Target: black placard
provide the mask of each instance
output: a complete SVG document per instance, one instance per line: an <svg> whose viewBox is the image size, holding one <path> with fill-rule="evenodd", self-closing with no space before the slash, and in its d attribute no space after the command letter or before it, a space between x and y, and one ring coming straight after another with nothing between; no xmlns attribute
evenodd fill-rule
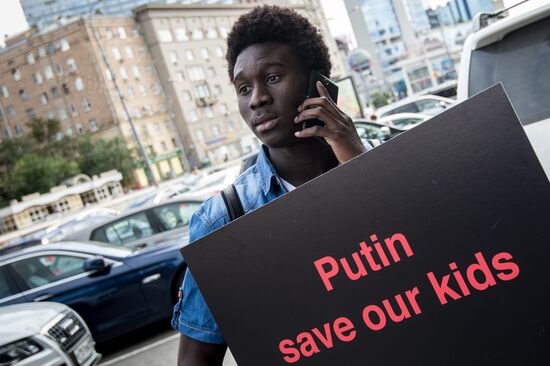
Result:
<svg viewBox="0 0 550 366"><path fill-rule="evenodd" d="M186 247L182 251L239 365L246 366L289 365L550 365L549 267L550 243L550 185L501 86L496 85L367 153L341 166ZM344 263L348 263L351 276L346 275Z"/></svg>

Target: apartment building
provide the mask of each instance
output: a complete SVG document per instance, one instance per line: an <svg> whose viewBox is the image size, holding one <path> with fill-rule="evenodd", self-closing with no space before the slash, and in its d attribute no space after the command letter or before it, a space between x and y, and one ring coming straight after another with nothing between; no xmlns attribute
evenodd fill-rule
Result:
<svg viewBox="0 0 550 366"><path fill-rule="evenodd" d="M124 107L114 85L115 78L140 138L145 146L152 164L152 171L158 180L183 173L178 137L170 118L165 97L152 60L138 26L132 17L94 17L90 19L80 19L60 27L39 31L33 28L6 41L6 47L0 50L0 121L2 128L0 139L15 138L28 133L27 123L34 118L54 118L60 121L62 130L58 138L90 132L93 139L123 136L131 149L136 148L136 142ZM143 186L148 184L140 157L136 151L136 168L134 172L136 181Z"/></svg>
<svg viewBox="0 0 550 366"><path fill-rule="evenodd" d="M207 161L215 163L234 158L257 149L258 143L247 127L239 114L235 91L227 75L227 65L225 59L226 38L233 24L239 16L251 10L254 5L238 4L194 4L190 5L172 4L152 4L134 9L137 21L142 27L146 41L158 70L168 100L176 116L177 126L186 147L189 159L193 165ZM328 43L334 65L333 75L336 79L344 75L344 69L339 57L335 41L330 36L324 15L317 1L294 1L294 8L308 18L320 29Z"/></svg>

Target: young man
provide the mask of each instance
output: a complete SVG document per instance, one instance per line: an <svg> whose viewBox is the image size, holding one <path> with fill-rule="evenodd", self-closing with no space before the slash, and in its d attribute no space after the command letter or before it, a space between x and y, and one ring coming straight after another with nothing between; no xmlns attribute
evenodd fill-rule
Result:
<svg viewBox="0 0 550 366"><path fill-rule="evenodd" d="M240 113L252 131L263 143L255 164L238 177L235 184L245 212L249 212L364 152L364 147L355 129L351 118L344 114L329 97L321 83L316 84L321 97L305 100L310 70L316 69L329 78L331 65L327 48L318 32L307 19L288 9L272 6L262 6L240 17L229 34L227 56L229 76L237 94ZM226 349L224 339L203 298L191 273L187 271L182 288L182 298L175 307L172 325L181 332L179 355L179 365L199 366L204 365L221 365ZM193 215L189 228L191 243L228 223L228 214L222 198L218 195L206 201ZM325 127L314 126L300 131L301 122L314 118L320 119L325 123Z"/></svg>

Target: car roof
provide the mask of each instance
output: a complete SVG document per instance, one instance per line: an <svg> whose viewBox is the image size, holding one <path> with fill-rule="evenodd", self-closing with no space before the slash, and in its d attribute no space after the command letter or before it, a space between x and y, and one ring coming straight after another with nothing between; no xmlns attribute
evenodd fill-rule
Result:
<svg viewBox="0 0 550 366"><path fill-rule="evenodd" d="M403 132L407 131L403 129L396 126L384 124L380 123L376 121L372 121L364 119L357 119L353 121L355 122L354 123L359 125L364 124L366 124L381 128L383 127L387 127L396 132Z"/></svg>
<svg viewBox="0 0 550 366"><path fill-rule="evenodd" d="M451 99L435 95L427 94L429 95L416 95L405 98L385 106L379 108L375 111L375 115L379 116L389 111L403 106L412 103L422 100L428 100L433 99L437 100L444 101L451 104L455 103L455 101Z"/></svg>
<svg viewBox="0 0 550 366"><path fill-rule="evenodd" d="M10 260L25 255L43 252L46 251L70 251L117 258L124 258L132 254L134 252L126 247L115 246L103 243L95 242L87 242L67 241L65 242L59 242L48 244L39 244L35 246L23 249L19 251L0 256L0 262Z"/></svg>

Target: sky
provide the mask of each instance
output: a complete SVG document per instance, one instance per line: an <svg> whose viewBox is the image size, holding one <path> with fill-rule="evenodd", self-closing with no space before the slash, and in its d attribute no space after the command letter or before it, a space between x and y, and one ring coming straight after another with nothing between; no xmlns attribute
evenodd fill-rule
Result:
<svg viewBox="0 0 550 366"><path fill-rule="evenodd" d="M0 46L4 46L4 38L6 34L14 35L24 30L28 27L25 17L18 0L0 0ZM343 0L321 0L322 5L327 15L327 19L329 26L334 37L341 37L349 34L352 42L353 40L351 25L347 16ZM449 0L422 0L425 7L434 7L444 4ZM550 1L550 0L530 0L528 5L531 7ZM506 6L513 5L521 0L503 0Z"/></svg>

